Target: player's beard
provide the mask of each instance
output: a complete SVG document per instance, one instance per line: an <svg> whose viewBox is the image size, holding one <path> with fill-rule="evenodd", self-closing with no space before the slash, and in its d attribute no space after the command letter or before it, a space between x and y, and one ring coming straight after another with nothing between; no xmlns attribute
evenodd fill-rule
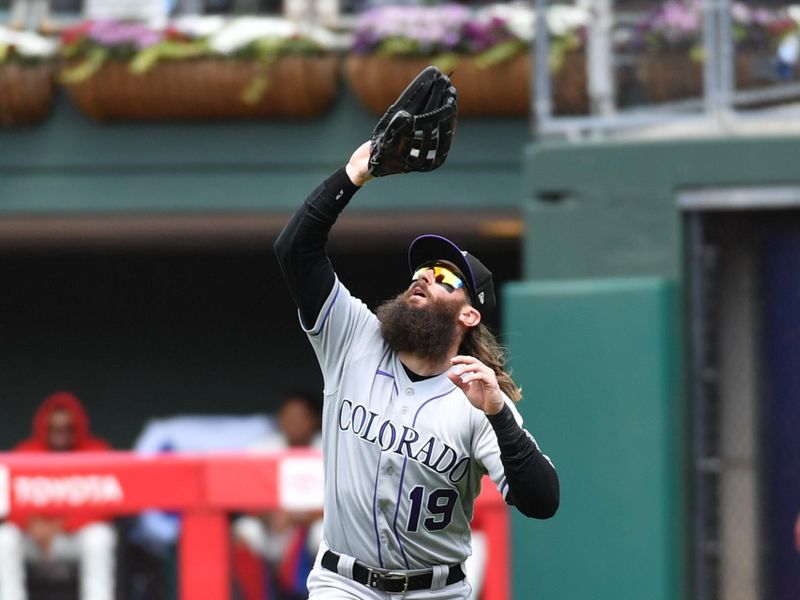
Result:
<svg viewBox="0 0 800 600"><path fill-rule="evenodd" d="M457 317L461 308L457 302L448 302L443 299L430 300L425 306L419 307L410 306L407 302L407 291L381 304L376 311L380 323L383 336L390 348L396 352L409 352L425 360L439 361L445 358L458 334Z"/></svg>

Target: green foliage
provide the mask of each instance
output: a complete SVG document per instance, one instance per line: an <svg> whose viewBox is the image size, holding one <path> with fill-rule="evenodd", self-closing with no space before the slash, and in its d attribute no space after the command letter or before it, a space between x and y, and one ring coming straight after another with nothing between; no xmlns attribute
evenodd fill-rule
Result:
<svg viewBox="0 0 800 600"><path fill-rule="evenodd" d="M325 52L317 43L312 40L304 38L263 38L253 42L233 55L236 57L241 58L269 59L276 58L282 55L319 55Z"/></svg>
<svg viewBox="0 0 800 600"><path fill-rule="evenodd" d="M316 42L303 38L262 38L250 44L234 55L234 58L255 60L260 63L259 73L254 77L242 91L240 97L245 104L254 105L261 101L269 86L267 68L282 56L293 55L310 56L322 54L323 50Z"/></svg>
<svg viewBox="0 0 800 600"><path fill-rule="evenodd" d="M431 63L433 65L440 69L444 73L454 71L461 57L459 54L452 52L449 53L442 53L432 58Z"/></svg>
<svg viewBox="0 0 800 600"><path fill-rule="evenodd" d="M476 56L475 63L477 67L483 69L492 67L508 60L527 50L527 45L520 40L509 40L491 48Z"/></svg>
<svg viewBox="0 0 800 600"><path fill-rule="evenodd" d="M146 73L156 66L157 63L163 60L184 60L203 56L209 54L208 43L204 40L200 40L188 42L178 42L166 40L144 49L137 53L130 62L129 68L132 73L140 75Z"/></svg>
<svg viewBox="0 0 800 600"><path fill-rule="evenodd" d="M555 72L560 70L563 66L564 60L567 53L580 48L581 44L580 40L575 33L570 33L566 35L552 40L550 48L549 63L551 70Z"/></svg>
<svg viewBox="0 0 800 600"><path fill-rule="evenodd" d="M269 81L266 73L262 72L255 76L242 91L240 97L243 103L250 105L255 105L262 99L267 90L269 85Z"/></svg>
<svg viewBox="0 0 800 600"><path fill-rule="evenodd" d="M377 53L384 55L421 55L421 46L417 41L410 38L400 37L393 37L385 40L378 46Z"/></svg>
<svg viewBox="0 0 800 600"><path fill-rule="evenodd" d="M96 47L89 50L84 60L76 65L65 69L61 73L60 78L63 83L79 83L89 78L101 69L108 57L108 52L105 48Z"/></svg>

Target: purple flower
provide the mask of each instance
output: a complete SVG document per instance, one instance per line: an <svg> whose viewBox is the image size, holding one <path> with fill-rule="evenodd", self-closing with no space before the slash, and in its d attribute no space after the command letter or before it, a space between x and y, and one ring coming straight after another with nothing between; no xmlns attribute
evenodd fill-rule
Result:
<svg viewBox="0 0 800 600"><path fill-rule="evenodd" d="M407 51L424 54L458 50L468 41L464 31L470 21L472 13L469 8L455 4L447 4L439 6L407 6L391 5L372 9L362 14L356 28L352 45L354 50L364 53L374 51L389 41L402 40L408 43Z"/></svg>
<svg viewBox="0 0 800 600"><path fill-rule="evenodd" d="M92 24L86 35L93 41L100 45L109 47L131 45L139 50L159 43L163 38L163 33L151 29L143 24L112 21L97 21Z"/></svg>
<svg viewBox="0 0 800 600"><path fill-rule="evenodd" d="M768 25L775 20L775 16L767 9L763 7L759 7L752 11L752 19L754 23L764 26Z"/></svg>
<svg viewBox="0 0 800 600"><path fill-rule="evenodd" d="M739 24L746 25L750 23L752 19L752 16L750 8L742 2L734 2L731 6L731 13L733 22Z"/></svg>
<svg viewBox="0 0 800 600"><path fill-rule="evenodd" d="M663 50L674 50L685 51L702 41L702 11L698 0L668 0L644 19L636 28L634 39L639 49L647 47ZM752 50L767 49L774 44L774 36L771 32L778 19L778 12L761 6L755 6L736 0L731 6L731 16L733 27L733 37L737 49L747 48Z"/></svg>
<svg viewBox="0 0 800 600"><path fill-rule="evenodd" d="M700 41L702 17L699 5L693 1L668 0L657 9L649 14L637 27L636 39L641 47L648 46L654 46L659 49L684 49Z"/></svg>
<svg viewBox="0 0 800 600"><path fill-rule="evenodd" d="M449 31L445 33L442 39L442 44L445 49L455 49L460 42L460 37L458 33L454 31Z"/></svg>

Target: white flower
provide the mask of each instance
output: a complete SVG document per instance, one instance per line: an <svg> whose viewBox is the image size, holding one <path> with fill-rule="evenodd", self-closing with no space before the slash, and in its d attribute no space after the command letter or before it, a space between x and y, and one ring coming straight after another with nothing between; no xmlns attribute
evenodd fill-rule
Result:
<svg viewBox="0 0 800 600"><path fill-rule="evenodd" d="M173 27L178 31L190 37L198 38L210 36L216 34L225 26L226 22L225 17L211 15L207 16L193 15L187 15L176 18L172 22Z"/></svg>
<svg viewBox="0 0 800 600"><path fill-rule="evenodd" d="M297 25L286 19L275 17L243 17L232 21L221 30L212 36L209 41L210 47L215 51L221 54L231 54L257 40L265 38L273 38L285 39L297 35L299 31Z"/></svg>
<svg viewBox="0 0 800 600"><path fill-rule="evenodd" d="M503 20L513 35L525 42L530 42L534 39L535 23L535 15L533 11L527 3L510 3L506 4L495 4L489 5L477 11L476 16L479 20L490 20L493 18L498 18Z"/></svg>
<svg viewBox="0 0 800 600"><path fill-rule="evenodd" d="M0 44L9 46L13 45L18 53L23 56L43 58L53 56L57 49L57 43L50 39L28 31L15 31L0 26Z"/></svg>
<svg viewBox="0 0 800 600"><path fill-rule="evenodd" d="M554 36L562 36L581 27L588 25L590 18L589 12L585 9L574 6L563 4L556 4L549 7L547 14L547 19L550 33Z"/></svg>
<svg viewBox="0 0 800 600"><path fill-rule="evenodd" d="M787 7L787 11L790 18L800 25L800 5L791 5Z"/></svg>
<svg viewBox="0 0 800 600"><path fill-rule="evenodd" d="M301 28L297 31L304 36L309 38L321 46L321 47L331 49L342 45L342 44L338 37L332 32L324 27L313 25L301 25Z"/></svg>
<svg viewBox="0 0 800 600"><path fill-rule="evenodd" d="M488 20L495 17L499 18L506 22L509 29L515 36L526 42L530 42L535 38L536 22L536 15L528 3L515 2L506 4L491 4L477 11L477 18ZM591 17L589 11L581 7L565 4L556 4L549 7L547 11L547 21L550 34L555 37L559 37L588 25Z"/></svg>

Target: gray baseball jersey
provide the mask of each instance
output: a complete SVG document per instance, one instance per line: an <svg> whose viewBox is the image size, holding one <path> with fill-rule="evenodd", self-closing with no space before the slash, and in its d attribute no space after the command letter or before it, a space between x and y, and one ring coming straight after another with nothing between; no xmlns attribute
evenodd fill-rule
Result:
<svg viewBox="0 0 800 600"><path fill-rule="evenodd" d="M418 569L462 562L470 553L470 522L482 475L487 472L503 495L507 490L496 435L483 412L473 407L465 395L444 374L416 382L411 381L396 355L384 342L377 317L337 279L313 327L306 329L324 376L323 443L325 482L324 543L334 551L355 557L370 566L392 569ZM520 425L522 420L511 401L506 399Z"/></svg>

